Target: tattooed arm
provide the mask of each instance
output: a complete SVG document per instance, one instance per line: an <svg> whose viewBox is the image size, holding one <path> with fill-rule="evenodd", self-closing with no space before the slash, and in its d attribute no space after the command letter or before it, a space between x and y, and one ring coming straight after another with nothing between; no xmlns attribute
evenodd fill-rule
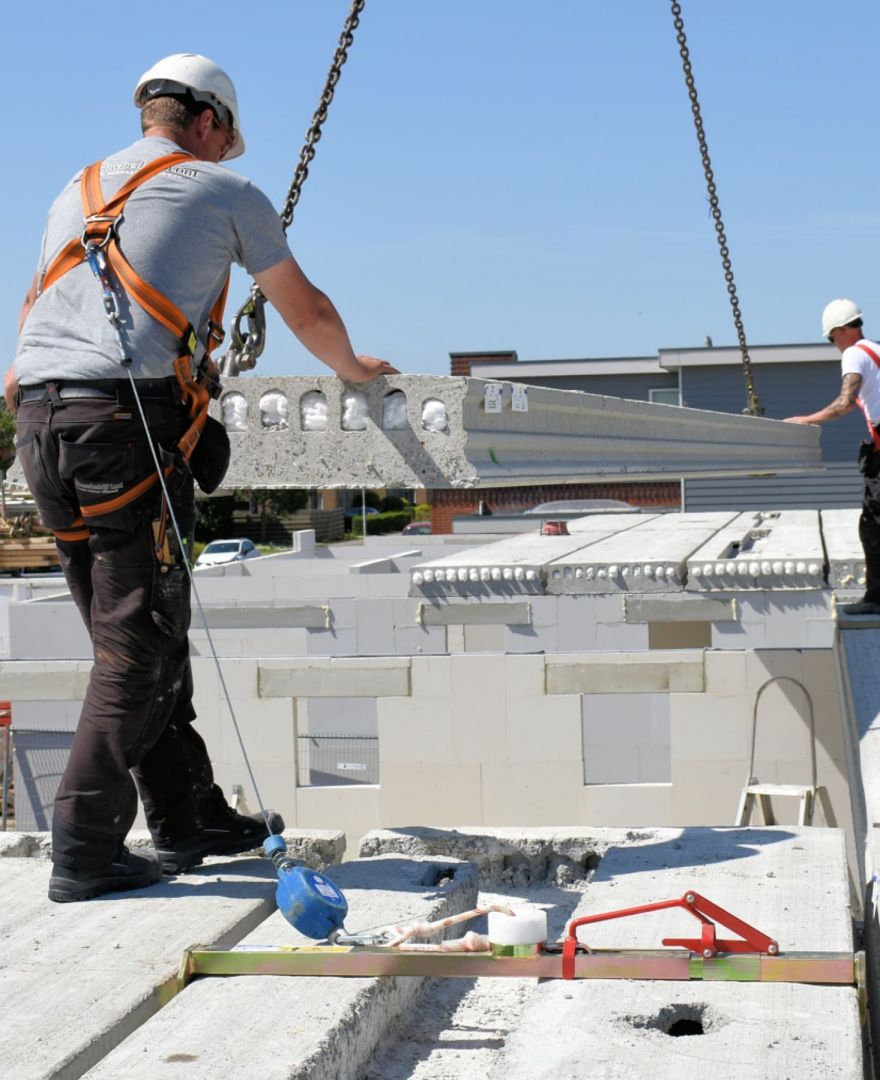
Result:
<svg viewBox="0 0 880 1080"><path fill-rule="evenodd" d="M810 415L789 417L785 422L805 424L819 424L834 420L851 412L857 405L857 401L862 381L861 375L854 373L849 373L844 376L838 397L822 409Z"/></svg>

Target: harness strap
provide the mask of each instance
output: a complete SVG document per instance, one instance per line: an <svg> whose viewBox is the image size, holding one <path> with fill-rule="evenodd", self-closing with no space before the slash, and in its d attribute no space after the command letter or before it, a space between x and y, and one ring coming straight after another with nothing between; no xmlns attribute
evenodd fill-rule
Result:
<svg viewBox="0 0 880 1080"><path fill-rule="evenodd" d="M52 530L56 539L68 542L76 542L88 540L90 536L90 533L82 516L78 516L71 521L72 528L68 530Z"/></svg>
<svg viewBox="0 0 880 1080"><path fill-rule="evenodd" d="M860 394L857 403L865 418L873 442L876 450L880 451L880 435L874 425L872 418L868 413L867 409ZM880 369L880 355L874 350L868 346L862 343L858 343L856 347L860 348L865 354L869 356L876 366Z"/></svg>
<svg viewBox="0 0 880 1080"><path fill-rule="evenodd" d="M219 372L210 354L223 340L222 320L229 286L229 274L209 314L205 353L198 372L193 373L192 362L199 343L195 329L179 306L139 275L122 252L118 241L117 226L130 195L145 182L162 172L193 157L182 151L158 157L140 169L109 199L105 199L100 180L100 160L84 169L79 183L84 213L83 237L70 240L50 264L43 276L40 294L85 259L87 242L104 248L107 263L126 292L144 311L178 337L182 353L172 364L191 423L177 442L176 449L187 466L207 422L210 400L219 394ZM123 507L142 495L157 482L158 474L152 474L115 498L79 508L84 518L98 516ZM89 531L77 529L59 536L63 539L86 539ZM173 464L162 469L166 478L173 470Z"/></svg>

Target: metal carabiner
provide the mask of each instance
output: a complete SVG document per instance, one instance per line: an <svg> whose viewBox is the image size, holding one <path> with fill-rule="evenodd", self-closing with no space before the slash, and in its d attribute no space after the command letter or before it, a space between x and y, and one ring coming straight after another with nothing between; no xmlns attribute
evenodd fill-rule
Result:
<svg viewBox="0 0 880 1080"><path fill-rule="evenodd" d="M221 367L224 375L235 375L240 371L254 368L257 360L264 350L266 335L265 298L258 286L254 285L247 300L233 318L230 331L230 347L223 359ZM243 333L243 321L247 319L247 331Z"/></svg>

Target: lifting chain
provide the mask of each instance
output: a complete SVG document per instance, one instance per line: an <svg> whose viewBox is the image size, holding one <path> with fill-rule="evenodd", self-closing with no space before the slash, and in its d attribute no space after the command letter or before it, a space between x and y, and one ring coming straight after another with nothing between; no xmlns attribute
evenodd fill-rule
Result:
<svg viewBox="0 0 880 1080"><path fill-rule="evenodd" d="M755 389L745 332L721 212L702 119L700 106L692 69L680 4L677 0L671 0L671 9L690 102L703 165L711 211L714 221L728 293L735 323L742 358L749 414L756 416L764 415L764 410L759 400Z"/></svg>
<svg viewBox="0 0 880 1080"><path fill-rule="evenodd" d="M353 0L340 37L317 108L313 115L293 178L280 215L285 234L292 223L295 210L321 135L321 130L324 123L353 40L366 0ZM220 362L222 373L227 376L236 376L240 371L254 368L264 348L266 327L265 310L266 299L257 285L253 283L249 296L232 321L230 348ZM247 319L247 331L243 333L243 323Z"/></svg>

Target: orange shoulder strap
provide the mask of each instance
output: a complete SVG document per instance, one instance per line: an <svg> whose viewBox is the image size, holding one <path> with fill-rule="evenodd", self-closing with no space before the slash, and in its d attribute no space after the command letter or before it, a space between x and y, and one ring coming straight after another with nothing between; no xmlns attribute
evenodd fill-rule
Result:
<svg viewBox="0 0 880 1080"><path fill-rule="evenodd" d="M863 413L873 442L876 449L880 451L880 435L872 422L873 418L869 416L867 409L860 395L857 402L859 407ZM880 368L880 357L875 350L860 342L855 346L860 349Z"/></svg>

